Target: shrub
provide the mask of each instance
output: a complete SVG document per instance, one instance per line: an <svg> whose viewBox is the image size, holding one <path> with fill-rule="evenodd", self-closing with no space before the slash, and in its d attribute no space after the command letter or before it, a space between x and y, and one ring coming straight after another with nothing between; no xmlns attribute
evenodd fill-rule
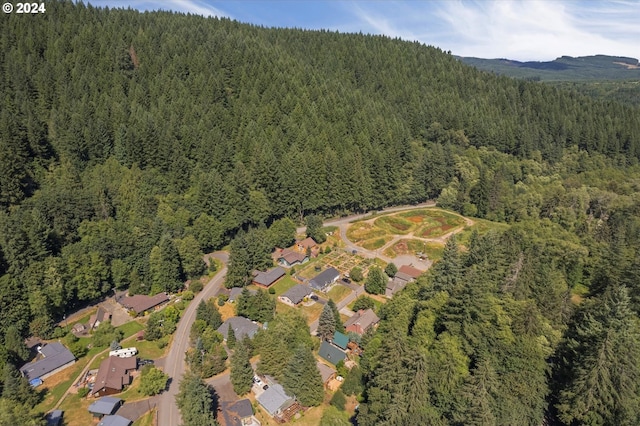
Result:
<svg viewBox="0 0 640 426"><path fill-rule="evenodd" d="M188 301L193 300L194 296L194 294L191 290L187 290L183 292L181 297L182 297L183 300Z"/></svg>
<svg viewBox="0 0 640 426"><path fill-rule="evenodd" d="M203 288L203 284L201 281L197 280L196 281L192 281L189 287L189 291L190 290L194 293L199 293Z"/></svg>
<svg viewBox="0 0 640 426"><path fill-rule="evenodd" d="M337 408L342 411L344 411L346 403L346 399L345 394L341 391L343 390L338 389L331 399L329 404Z"/></svg>
<svg viewBox="0 0 640 426"><path fill-rule="evenodd" d="M272 287L268 289L269 294L275 295L274 294L276 293L275 288Z"/></svg>
<svg viewBox="0 0 640 426"><path fill-rule="evenodd" d="M88 395L89 391L89 388L85 387L81 388L80 388L77 393L80 398L84 398Z"/></svg>
<svg viewBox="0 0 640 426"><path fill-rule="evenodd" d="M363 280L363 273L361 268L357 267L353 267L349 273L351 279L352 279L357 282L359 282Z"/></svg>

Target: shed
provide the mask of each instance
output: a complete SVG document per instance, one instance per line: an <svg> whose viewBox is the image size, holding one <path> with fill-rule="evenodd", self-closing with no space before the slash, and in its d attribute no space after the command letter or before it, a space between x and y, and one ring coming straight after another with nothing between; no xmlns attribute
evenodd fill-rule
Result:
<svg viewBox="0 0 640 426"><path fill-rule="evenodd" d="M318 361L317 366L322 378L323 384L326 386L329 381L334 378L336 374L336 370L332 367L329 366L322 362Z"/></svg>

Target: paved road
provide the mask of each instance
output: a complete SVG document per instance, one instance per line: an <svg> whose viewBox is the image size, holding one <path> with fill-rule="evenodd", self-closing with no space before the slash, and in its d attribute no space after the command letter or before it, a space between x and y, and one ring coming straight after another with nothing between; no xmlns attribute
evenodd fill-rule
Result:
<svg viewBox="0 0 640 426"><path fill-rule="evenodd" d="M360 295L364 294L364 286L357 286L355 291L353 291L342 300L336 304L338 311L339 311L355 300ZM314 336L318 326L319 320L314 320L310 325L310 333ZM346 285L339 282L335 285Z"/></svg>
<svg viewBox="0 0 640 426"><path fill-rule="evenodd" d="M423 203L415 205L410 205L390 207L380 210L373 211L361 214L357 214L328 220L323 223L324 226L338 226L349 223L353 221L362 219L375 214L383 214L398 211L419 209L427 207L435 207L436 203L433 201L428 201ZM303 234L306 230L306 226L295 229L298 234ZM361 247L356 246L356 248L361 249Z"/></svg>
<svg viewBox="0 0 640 426"><path fill-rule="evenodd" d="M195 319L196 311L199 302L215 296L220 289L227 271L226 265L229 255L225 252L217 252L212 255L223 262L224 266L194 299L189 305L182 317L179 323L169 352L165 358L164 365L164 372L170 376L171 382L168 390L161 395L160 401L158 407L158 426L177 426L181 424L181 417L175 399L180 383L185 371L184 355L189 346L189 336L190 328Z"/></svg>

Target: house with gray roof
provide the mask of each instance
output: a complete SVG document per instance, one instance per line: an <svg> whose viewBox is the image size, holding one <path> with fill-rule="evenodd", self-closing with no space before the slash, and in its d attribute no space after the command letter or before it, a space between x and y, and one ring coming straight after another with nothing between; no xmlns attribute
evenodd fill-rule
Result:
<svg viewBox="0 0 640 426"><path fill-rule="evenodd" d="M234 287L229 290L229 297L228 301L231 303L234 303L242 293L243 291L246 287ZM249 293L252 295L256 295L258 291L259 290L252 289L248 289Z"/></svg>
<svg viewBox="0 0 640 426"><path fill-rule="evenodd" d="M317 367L321 375L323 384L327 387L328 382L333 379L336 375L336 370L333 368L322 362L318 361L317 363Z"/></svg>
<svg viewBox="0 0 640 426"><path fill-rule="evenodd" d="M47 426L59 426L62 424L63 416L64 412L61 410L55 410L46 415L45 418L47 422Z"/></svg>
<svg viewBox="0 0 640 426"><path fill-rule="evenodd" d="M288 290L277 298L282 302L290 306L295 306L302 302L306 297L310 297L313 293L313 289L306 285L298 284Z"/></svg>
<svg viewBox="0 0 640 426"><path fill-rule="evenodd" d="M88 407L88 411L93 414L94 417L102 418L102 417L114 414L124 402L121 399L112 397L103 397L93 403Z"/></svg>
<svg viewBox="0 0 640 426"><path fill-rule="evenodd" d="M30 381L37 378L43 379L52 375L74 364L76 360L73 354L63 345L57 342L53 342L45 345L38 349L39 354L36 361L24 365L20 368L21 374Z"/></svg>
<svg viewBox="0 0 640 426"><path fill-rule="evenodd" d="M309 286L316 290L324 292L334 283L339 279L340 274L338 270L332 267L330 267L319 274L315 277L309 280Z"/></svg>
<svg viewBox="0 0 640 426"><path fill-rule="evenodd" d="M261 424L254 416L253 408L249 399L243 399L233 402L223 401L221 402L218 420L221 426L260 426Z"/></svg>
<svg viewBox="0 0 640 426"><path fill-rule="evenodd" d="M346 352L339 348L326 341L323 341L320 347L319 352L319 356L329 362L335 365L346 358Z"/></svg>
<svg viewBox="0 0 640 426"><path fill-rule="evenodd" d="M259 271L255 271L252 283L258 286L268 288L276 282L285 275L285 269L279 266L265 272Z"/></svg>
<svg viewBox="0 0 640 426"><path fill-rule="evenodd" d="M237 339L240 340L246 337L251 338L255 335L260 328L258 324L246 318L238 316L236 316L227 319L217 330L218 332L222 334L225 340L227 339L229 328L231 327Z"/></svg>
<svg viewBox="0 0 640 426"><path fill-rule="evenodd" d="M130 426L132 423L132 421L124 417L117 415L108 415L104 417L98 424L98 426Z"/></svg>
<svg viewBox="0 0 640 426"><path fill-rule="evenodd" d="M283 387L279 384L275 383L258 396L256 399L269 415L273 417L277 416L289 407L294 404L295 400L286 393Z"/></svg>

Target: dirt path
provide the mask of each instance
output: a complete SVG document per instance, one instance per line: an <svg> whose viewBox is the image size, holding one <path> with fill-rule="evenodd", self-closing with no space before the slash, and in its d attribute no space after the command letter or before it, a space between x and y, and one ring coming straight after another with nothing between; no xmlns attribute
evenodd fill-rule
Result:
<svg viewBox="0 0 640 426"><path fill-rule="evenodd" d="M383 254L385 250L391 247L399 241L403 239L414 239L425 242L445 243L452 235L460 233L467 227L476 224L473 220L454 212L446 211L446 213L455 215L465 221L465 226L461 226L441 236L433 238L427 238L415 236L415 231L404 235L395 235L391 240L375 251L365 249L349 240L347 236L347 231L351 221L357 220L357 217L351 217L347 222L346 218L339 223L340 235L345 244L348 251L356 250L359 253L371 258L377 257L388 263L392 262L401 258L405 260L409 260L415 266L427 269L431 266L432 261L422 261L416 256L407 254L391 258ZM426 203L423 205L413 206L405 208L397 208L389 209L388 213L395 212L399 212L418 209L435 206L436 204ZM373 224L376 219L381 216L377 215L376 217L364 221L364 223ZM444 210L438 209L433 209L444 212Z"/></svg>

